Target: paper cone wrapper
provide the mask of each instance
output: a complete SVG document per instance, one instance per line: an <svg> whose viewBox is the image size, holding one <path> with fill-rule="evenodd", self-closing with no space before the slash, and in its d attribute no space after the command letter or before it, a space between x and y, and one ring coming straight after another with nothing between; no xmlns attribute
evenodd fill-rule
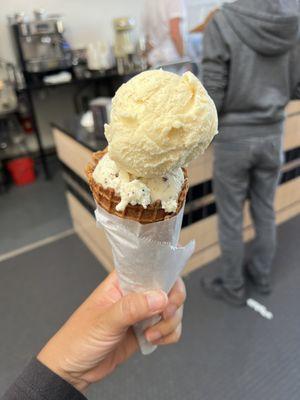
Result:
<svg viewBox="0 0 300 400"><path fill-rule="evenodd" d="M142 224L136 221L119 217L109 213L98 205L95 214L98 226L104 229L112 248L113 257L115 266L123 293L125 295L131 292L142 292L155 289L161 289L167 293L169 292L189 259L194 252L195 242L193 241L184 247L178 245L180 232L181 228L184 208L174 217L158 222L147 224ZM153 325L159 321L160 317L155 317L137 324L134 328L139 344L142 353L146 355L151 353L157 348L146 340L143 333L145 329Z"/></svg>

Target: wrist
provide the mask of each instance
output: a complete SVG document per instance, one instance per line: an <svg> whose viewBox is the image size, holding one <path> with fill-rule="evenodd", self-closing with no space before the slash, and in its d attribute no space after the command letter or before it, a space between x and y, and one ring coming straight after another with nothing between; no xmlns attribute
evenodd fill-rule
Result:
<svg viewBox="0 0 300 400"><path fill-rule="evenodd" d="M44 347L37 356L38 361L40 362L53 372L58 376L71 385L77 390L83 393L88 389L89 383L81 377L79 373L75 372L69 371L64 367L62 362L56 357L54 352L48 352Z"/></svg>

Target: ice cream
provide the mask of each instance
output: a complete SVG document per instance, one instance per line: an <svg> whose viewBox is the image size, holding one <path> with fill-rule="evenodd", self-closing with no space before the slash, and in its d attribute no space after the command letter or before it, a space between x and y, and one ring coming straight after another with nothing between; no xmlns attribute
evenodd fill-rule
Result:
<svg viewBox="0 0 300 400"><path fill-rule="evenodd" d="M109 154L111 159L117 163L118 167L137 177L150 178L163 176L185 165L204 151L217 133L218 120L215 105L200 82L192 73L188 72L181 77L175 74L161 70L153 70L141 73L120 87L112 101L111 123L105 126L105 134L109 144Z"/></svg>
<svg viewBox="0 0 300 400"><path fill-rule="evenodd" d="M178 198L184 182L184 177L182 169L180 168L167 174L163 177L147 178L137 178L123 170L106 154L99 161L93 173L93 178L95 182L102 185L105 189L109 188L114 189L121 199L120 203L116 207L116 211L123 211L128 204L135 205L139 204L146 208L149 204L153 203L157 200L161 200L161 207L168 213L172 213L176 211L178 203Z"/></svg>

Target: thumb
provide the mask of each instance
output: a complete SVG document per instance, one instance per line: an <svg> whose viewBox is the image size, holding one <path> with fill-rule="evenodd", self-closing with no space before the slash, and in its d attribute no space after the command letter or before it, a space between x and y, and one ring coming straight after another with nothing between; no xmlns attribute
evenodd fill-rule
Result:
<svg viewBox="0 0 300 400"><path fill-rule="evenodd" d="M160 290L154 290L142 293L131 293L123 297L109 308L103 316L106 321L107 328L112 332L118 333L127 329L138 322L142 321L162 312L168 303L168 298L166 293Z"/></svg>

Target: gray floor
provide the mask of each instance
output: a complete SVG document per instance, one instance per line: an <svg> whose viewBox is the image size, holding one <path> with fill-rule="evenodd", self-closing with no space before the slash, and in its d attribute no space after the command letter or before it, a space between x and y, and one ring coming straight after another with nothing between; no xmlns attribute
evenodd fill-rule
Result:
<svg viewBox="0 0 300 400"><path fill-rule="evenodd" d="M300 356L299 336L300 332L299 303L300 272L299 265L300 253L299 246L300 216L283 225L279 230L279 244L274 271L275 290L271 296L262 301L274 314L274 320L267 321L249 309L233 309L219 302L207 299L199 290L199 280L202 275L216 273L217 263L194 273L187 280L188 298L185 311L183 340L176 346L161 349L148 357L137 355L128 363L117 370L115 374L90 390L89 399L156 400L299 400L300 382L299 376ZM104 277L104 272L92 255L76 236L72 236L1 263L0 268L0 311L1 319L0 342L0 396L31 357L54 332L72 311Z"/></svg>
<svg viewBox="0 0 300 400"><path fill-rule="evenodd" d="M0 237L0 255L11 251L45 238L62 232L72 227L68 209L64 193L64 185L59 167L56 161L50 159L50 166L53 177L51 181L46 181L41 174L35 183L21 187L14 186L7 193L0 195L0 218L1 222Z"/></svg>

